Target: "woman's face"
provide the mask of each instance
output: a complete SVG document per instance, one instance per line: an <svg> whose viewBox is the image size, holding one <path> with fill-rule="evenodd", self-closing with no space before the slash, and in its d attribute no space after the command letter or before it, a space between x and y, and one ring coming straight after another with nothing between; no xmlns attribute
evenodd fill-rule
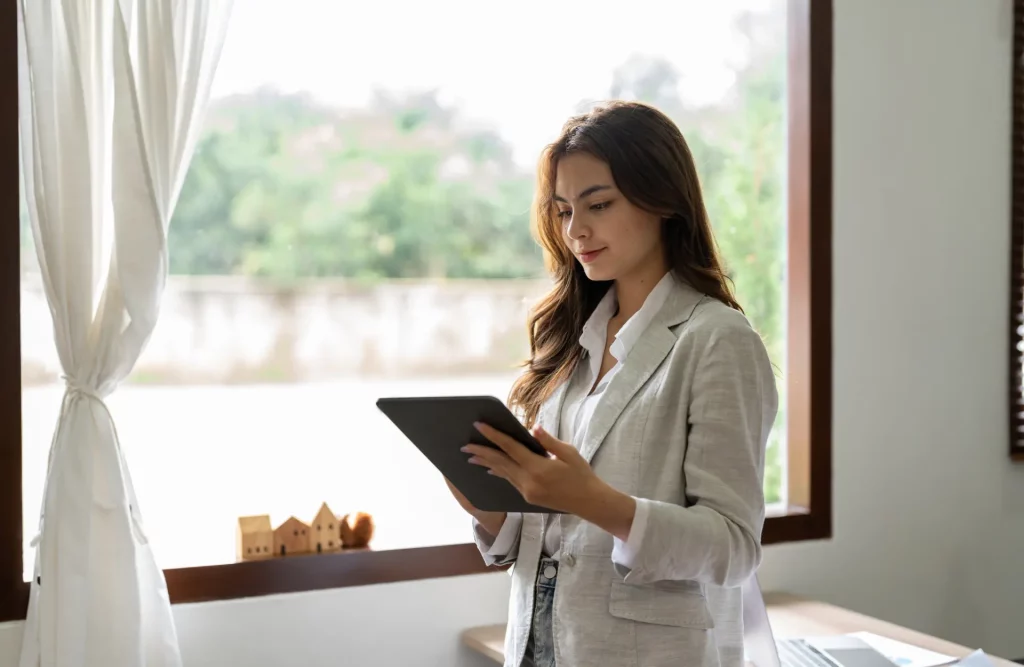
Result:
<svg viewBox="0 0 1024 667"><path fill-rule="evenodd" d="M574 153L559 159L556 170L555 197L563 242L582 265L587 276L593 281L620 280L650 273L660 275L665 271L661 237L661 217L634 206L617 188L609 167L605 162L587 153Z"/></svg>

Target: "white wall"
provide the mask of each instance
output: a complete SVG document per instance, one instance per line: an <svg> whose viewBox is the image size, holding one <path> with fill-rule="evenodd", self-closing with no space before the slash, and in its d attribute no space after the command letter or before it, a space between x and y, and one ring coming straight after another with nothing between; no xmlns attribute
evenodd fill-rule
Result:
<svg viewBox="0 0 1024 667"><path fill-rule="evenodd" d="M1008 328L1011 3L1004 0L840 0L837 4L835 124L835 328L834 467L836 540L771 548L762 574L766 586L810 594L1013 658L1024 657L1024 468L1012 466L1007 455L1007 366Z"/></svg>
<svg viewBox="0 0 1024 667"><path fill-rule="evenodd" d="M817 596L1011 658L1024 655L1024 466L1012 467L1007 455L1007 383L1011 3L1004 0L838 0L836 5L834 267L834 465L835 539L827 543L772 547L761 575L766 586Z"/></svg>
<svg viewBox="0 0 1024 667"><path fill-rule="evenodd" d="M185 667L453 667L486 667L494 664L459 644L459 633L464 627L505 621L510 577L497 573L409 583L402 583L214 603L175 606L175 616ZM16 667L20 648L21 624L0 624L0 667Z"/></svg>
<svg viewBox="0 0 1024 667"><path fill-rule="evenodd" d="M836 0L835 149L835 396L834 432L835 540L770 548L761 575L765 587L815 596L1011 658L1024 654L1024 466L1012 467L1008 460L1005 403L1009 142L1010 2L999 0ZM186 667L364 664L369 665L485 665L457 647L457 631L464 626L504 621L508 577L497 574L176 608ZM15 663L21 626L0 627L0 666ZM284 653L278 646L323 647L298 654ZM411 639L407 649L397 645L395 628Z"/></svg>

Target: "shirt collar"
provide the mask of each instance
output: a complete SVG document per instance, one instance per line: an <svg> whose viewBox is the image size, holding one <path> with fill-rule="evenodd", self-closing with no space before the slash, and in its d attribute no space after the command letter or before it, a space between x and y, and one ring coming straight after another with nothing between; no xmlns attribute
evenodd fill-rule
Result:
<svg viewBox="0 0 1024 667"><path fill-rule="evenodd" d="M617 302L614 283L608 290L583 327L579 342L589 355L592 367L595 363L599 364L603 356L607 335L607 326L617 307Z"/></svg>
<svg viewBox="0 0 1024 667"><path fill-rule="evenodd" d="M669 270L650 292L641 308L621 327L610 349L611 354L621 363L664 305L674 285L674 274ZM607 337L607 326L617 307L616 287L612 285L585 324L579 340L580 344L588 352L592 364L600 364L603 355Z"/></svg>

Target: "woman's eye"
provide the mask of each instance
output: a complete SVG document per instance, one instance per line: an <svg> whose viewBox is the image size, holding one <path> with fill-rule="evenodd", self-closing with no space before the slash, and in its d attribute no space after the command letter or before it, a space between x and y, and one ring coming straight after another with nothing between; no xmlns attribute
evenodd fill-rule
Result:
<svg viewBox="0 0 1024 667"><path fill-rule="evenodd" d="M602 202L591 205L591 210L599 211L604 210L608 208L611 202Z"/></svg>
<svg viewBox="0 0 1024 667"><path fill-rule="evenodd" d="M558 211L557 214L558 218L564 220L567 216L571 215L571 211L567 211L563 210L564 211Z"/></svg>

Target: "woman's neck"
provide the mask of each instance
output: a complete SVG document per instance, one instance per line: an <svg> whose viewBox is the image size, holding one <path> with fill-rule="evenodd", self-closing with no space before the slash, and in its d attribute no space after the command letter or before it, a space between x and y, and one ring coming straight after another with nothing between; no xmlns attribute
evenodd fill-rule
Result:
<svg viewBox="0 0 1024 667"><path fill-rule="evenodd" d="M620 278L615 281L616 295L618 306L615 318L621 322L627 321L640 310L650 293L668 271L663 267L654 266L652 270L648 270L629 277Z"/></svg>

